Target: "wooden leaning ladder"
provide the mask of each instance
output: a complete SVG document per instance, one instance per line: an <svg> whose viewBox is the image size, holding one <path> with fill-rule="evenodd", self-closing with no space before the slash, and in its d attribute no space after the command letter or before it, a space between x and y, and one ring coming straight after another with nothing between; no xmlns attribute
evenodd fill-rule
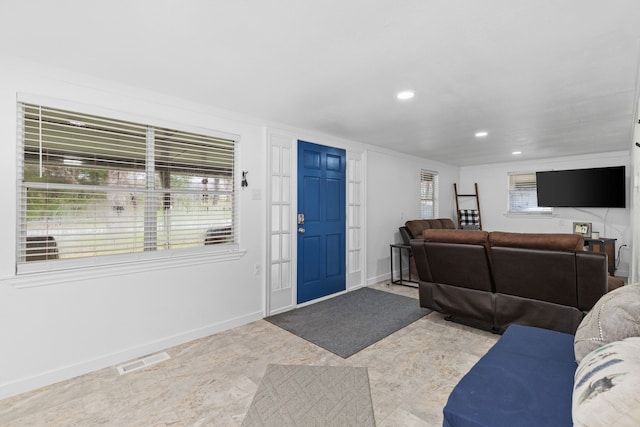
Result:
<svg viewBox="0 0 640 427"><path fill-rule="evenodd" d="M478 184L474 183L475 190L475 194L458 194L457 183L453 183L456 201L456 213L458 220L458 228L462 228L460 211L459 202L459 197L471 197L475 198L476 206L478 214L479 228L482 231L482 225L480 209L478 188Z"/></svg>

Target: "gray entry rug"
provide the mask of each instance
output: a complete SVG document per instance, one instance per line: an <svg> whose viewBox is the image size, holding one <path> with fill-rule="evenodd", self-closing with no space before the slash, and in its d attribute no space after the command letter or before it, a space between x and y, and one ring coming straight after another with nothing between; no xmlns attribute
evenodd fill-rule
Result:
<svg viewBox="0 0 640 427"><path fill-rule="evenodd" d="M266 318L266 320L343 358L347 358L428 314L431 310L420 307L417 299L369 288L362 288L333 298Z"/></svg>
<svg viewBox="0 0 640 427"><path fill-rule="evenodd" d="M375 426L367 368L355 367L309 366L278 365L269 364L242 424L243 427L269 426L278 427L293 426L297 427L314 426Z"/></svg>

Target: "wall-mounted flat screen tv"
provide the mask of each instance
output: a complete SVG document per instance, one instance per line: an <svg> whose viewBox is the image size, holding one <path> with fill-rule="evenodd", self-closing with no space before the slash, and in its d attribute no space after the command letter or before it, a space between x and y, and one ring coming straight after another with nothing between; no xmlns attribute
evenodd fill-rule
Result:
<svg viewBox="0 0 640 427"><path fill-rule="evenodd" d="M538 206L545 207L624 208L626 204L625 175L625 166L618 166L614 167L608 167L581 169L545 171L536 172L536 178Z"/></svg>

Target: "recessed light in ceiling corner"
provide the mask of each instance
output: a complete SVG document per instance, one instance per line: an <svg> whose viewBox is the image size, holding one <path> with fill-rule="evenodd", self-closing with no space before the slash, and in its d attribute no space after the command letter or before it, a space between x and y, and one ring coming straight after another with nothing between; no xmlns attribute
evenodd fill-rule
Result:
<svg viewBox="0 0 640 427"><path fill-rule="evenodd" d="M521 155L522 153L522 151L514 151L510 154L515 155Z"/></svg>
<svg viewBox="0 0 640 427"><path fill-rule="evenodd" d="M488 132L486 131L480 131L475 133L475 137L477 137L479 138L488 136Z"/></svg>
<svg viewBox="0 0 640 427"><path fill-rule="evenodd" d="M411 99L415 97L415 92L408 90L404 91L402 91L397 93L396 97L400 100L407 100Z"/></svg>

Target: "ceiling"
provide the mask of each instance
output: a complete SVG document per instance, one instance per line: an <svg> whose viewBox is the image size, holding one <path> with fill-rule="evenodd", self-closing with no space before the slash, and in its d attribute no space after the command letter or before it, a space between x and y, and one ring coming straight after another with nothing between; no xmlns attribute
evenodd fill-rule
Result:
<svg viewBox="0 0 640 427"><path fill-rule="evenodd" d="M631 149L638 94L638 71L640 60L640 1L634 0L437 0L280 0L273 2L261 0L119 0L88 2L81 0L1 0L0 5L0 53L12 55L288 125L333 135L459 166ZM396 92L409 89L415 91L415 98L404 102L396 99ZM488 137L475 138L477 131L488 131Z"/></svg>

